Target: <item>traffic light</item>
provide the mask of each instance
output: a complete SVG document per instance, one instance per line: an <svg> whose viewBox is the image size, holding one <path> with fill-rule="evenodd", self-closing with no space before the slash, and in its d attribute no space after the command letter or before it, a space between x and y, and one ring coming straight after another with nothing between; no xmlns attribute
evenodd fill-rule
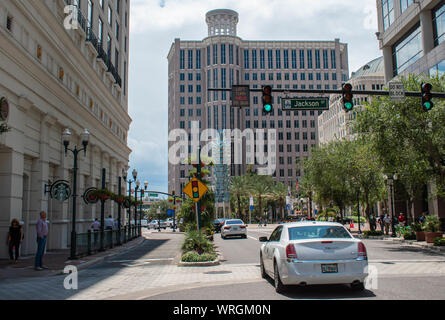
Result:
<svg viewBox="0 0 445 320"><path fill-rule="evenodd" d="M343 108L345 111L346 112L352 111L353 107L353 102L352 85L348 83L344 83L346 84L342 84L342 94Z"/></svg>
<svg viewBox="0 0 445 320"><path fill-rule="evenodd" d="M198 199L199 198L199 194L198 181L192 181L192 189L193 197L194 199Z"/></svg>
<svg viewBox="0 0 445 320"><path fill-rule="evenodd" d="M267 85L263 87L263 94L262 98L263 106L263 111L267 114L269 114L272 110L272 87L268 85Z"/></svg>
<svg viewBox="0 0 445 320"><path fill-rule="evenodd" d="M432 101L432 97L431 93L432 85L429 83L423 83L421 84L422 104L423 110L426 112L430 111L433 107L434 105Z"/></svg>

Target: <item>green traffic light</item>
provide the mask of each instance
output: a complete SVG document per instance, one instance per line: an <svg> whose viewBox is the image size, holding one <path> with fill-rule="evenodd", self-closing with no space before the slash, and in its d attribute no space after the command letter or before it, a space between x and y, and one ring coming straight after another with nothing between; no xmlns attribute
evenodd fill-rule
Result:
<svg viewBox="0 0 445 320"><path fill-rule="evenodd" d="M431 102L426 102L425 101L424 106L426 110L431 110L432 108Z"/></svg>
<svg viewBox="0 0 445 320"><path fill-rule="evenodd" d="M350 102L346 102L345 104L345 108L348 110L352 110L353 108L353 104Z"/></svg>
<svg viewBox="0 0 445 320"><path fill-rule="evenodd" d="M265 106L264 104L264 109L266 112L270 112L272 110L272 106L270 104L266 104Z"/></svg>

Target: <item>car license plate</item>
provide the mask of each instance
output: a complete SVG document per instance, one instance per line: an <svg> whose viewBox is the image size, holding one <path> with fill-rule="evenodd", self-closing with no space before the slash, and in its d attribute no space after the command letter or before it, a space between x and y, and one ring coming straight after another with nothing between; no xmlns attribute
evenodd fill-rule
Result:
<svg viewBox="0 0 445 320"><path fill-rule="evenodd" d="M336 264L322 264L321 267L322 273L338 273L338 265Z"/></svg>
<svg viewBox="0 0 445 320"><path fill-rule="evenodd" d="M238 227L235 227L232 229L236 231L240 229Z"/></svg>

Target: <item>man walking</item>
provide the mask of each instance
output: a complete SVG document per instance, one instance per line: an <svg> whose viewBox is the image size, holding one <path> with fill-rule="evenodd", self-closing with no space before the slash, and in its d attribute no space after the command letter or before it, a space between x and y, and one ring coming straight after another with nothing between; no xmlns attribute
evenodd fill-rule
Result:
<svg viewBox="0 0 445 320"><path fill-rule="evenodd" d="M404 214L405 213L400 213L399 217L398 218L398 219L400 226L403 226L401 227L405 226L405 222L406 220Z"/></svg>
<svg viewBox="0 0 445 320"><path fill-rule="evenodd" d="M36 226L37 236L37 251L35 259L35 270L37 270L48 269L42 265L42 259L44 254L46 243L48 232L48 224L46 220L46 212L41 210L40 214L40 218L37 222Z"/></svg>

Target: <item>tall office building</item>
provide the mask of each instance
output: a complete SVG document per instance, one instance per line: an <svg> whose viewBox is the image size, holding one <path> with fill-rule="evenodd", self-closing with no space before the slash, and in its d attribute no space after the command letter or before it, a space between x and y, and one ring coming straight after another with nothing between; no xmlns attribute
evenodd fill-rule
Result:
<svg viewBox="0 0 445 320"><path fill-rule="evenodd" d="M296 183L301 177L295 163L302 157L307 156L310 148L318 143L317 123L318 111L281 111L281 98L283 94L274 93L273 113L264 114L262 110L261 92L250 92L250 106L242 109L232 107L230 92L207 90L211 88L230 88L234 85L247 85L252 89L260 89L264 85L270 85L275 89L340 89L342 81L348 80L348 58L347 45L336 39L332 41L252 41L244 40L237 36L238 13L231 10L214 10L207 13L208 37L199 41L183 41L175 38L168 55L168 81L169 131L179 128L191 133L192 121L198 121L201 132L210 127L218 130L231 129L276 130L276 141L270 145L276 152L276 158L271 159L272 165L276 165L275 180L295 188ZM169 190L182 190L184 185L188 180L189 165L169 163ZM245 174L248 163L253 161L244 155L242 164L234 164L230 166L230 176ZM247 145L245 151L252 151ZM185 152L193 150L190 146ZM170 141L169 147L176 142Z"/></svg>
<svg viewBox="0 0 445 320"><path fill-rule="evenodd" d="M46 211L49 222L48 249L66 248L70 245L72 200L60 201L48 195L48 186L58 180L66 180L72 188L74 157L70 151L65 155L62 139L62 132L68 127L72 134L71 148L82 148L81 135L86 128L91 134L85 156L83 152L78 154L77 203L77 232L86 232L96 217L100 219L100 205L86 205L81 196L87 187L101 187L101 169L106 168L106 188L117 193L118 176L128 165L130 150L127 145L127 134L131 121L128 112L128 87L127 83L129 19L129 0L35 0L0 1L0 97L2 101L2 110L6 110L6 101L9 106L9 115L7 121L10 131L0 135L0 238L5 239L11 220L16 217L23 226L25 236L21 254L35 253L36 225L41 210ZM106 211L116 217L117 211L116 205L107 200ZM6 248L3 244L0 248L0 258L7 258ZM63 12L68 5L75 5L70 10Z"/></svg>
<svg viewBox="0 0 445 320"><path fill-rule="evenodd" d="M445 72L445 1L441 0L377 0L378 22L378 30L377 37L383 52L385 71L385 82L389 81L398 75L406 75L410 73L419 74L433 75L438 72L442 74Z"/></svg>

